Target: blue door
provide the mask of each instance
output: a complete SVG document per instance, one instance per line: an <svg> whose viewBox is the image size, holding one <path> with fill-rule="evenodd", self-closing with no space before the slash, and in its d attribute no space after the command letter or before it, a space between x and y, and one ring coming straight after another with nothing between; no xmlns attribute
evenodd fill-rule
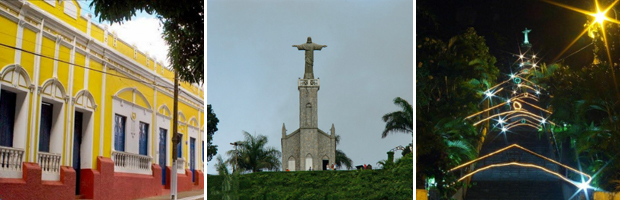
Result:
<svg viewBox="0 0 620 200"><path fill-rule="evenodd" d="M116 114L115 115L114 135L114 146L116 151L125 151L125 126L126 118L127 117Z"/></svg>
<svg viewBox="0 0 620 200"><path fill-rule="evenodd" d="M16 94L5 90L0 90L0 146L12 147L15 116L16 100Z"/></svg>
<svg viewBox="0 0 620 200"><path fill-rule="evenodd" d="M183 136L184 135L179 133L180 137L180 140L177 145L177 150L178 154L177 156L178 158L182 158L182 147L183 139L182 141Z"/></svg>
<svg viewBox="0 0 620 200"><path fill-rule="evenodd" d="M139 154L142 155L147 155L148 145L147 140L148 142L148 136L149 124L141 122L140 121L139 131L140 129L139 140Z"/></svg>
<svg viewBox="0 0 620 200"><path fill-rule="evenodd" d="M195 179L195 138L190 138L190 167L189 165L191 172L192 170L192 180L194 183Z"/></svg>
<svg viewBox="0 0 620 200"><path fill-rule="evenodd" d="M166 183L166 147L167 139L166 134L167 136L167 130L165 129L160 128L159 131L159 164L162 169L162 185L165 185Z"/></svg>
<svg viewBox="0 0 620 200"><path fill-rule="evenodd" d="M75 112L74 126L73 155L73 165L72 165L75 171L76 175L76 187L75 194L77 195L79 194L81 169L81 162L80 157L81 159L80 149L82 141L82 124L83 114L80 112Z"/></svg>
<svg viewBox="0 0 620 200"><path fill-rule="evenodd" d="M44 101L41 105L40 123L39 144L39 151L44 152L49 152L50 138L51 135L52 121L53 105L45 102Z"/></svg>

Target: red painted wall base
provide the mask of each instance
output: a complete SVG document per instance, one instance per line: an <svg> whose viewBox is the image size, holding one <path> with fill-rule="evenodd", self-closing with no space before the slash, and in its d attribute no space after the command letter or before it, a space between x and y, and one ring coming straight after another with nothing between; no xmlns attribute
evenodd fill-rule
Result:
<svg viewBox="0 0 620 200"><path fill-rule="evenodd" d="M178 174L177 177L177 184L178 192L188 191L195 190L204 189L204 175L202 171L200 170L195 170L196 172L196 178L195 182L192 182L192 174L191 170L187 169L186 169L184 174ZM166 182L165 189L170 189L171 179L170 177L171 173L171 167L167 166L166 169Z"/></svg>
<svg viewBox="0 0 620 200"><path fill-rule="evenodd" d="M42 173L41 167L36 163L29 163L25 162L23 165L23 179L18 179L0 178L0 199L5 200L45 199L57 200L75 199L75 171L70 167L62 166L61 168L59 181L41 181Z"/></svg>
<svg viewBox="0 0 620 200"><path fill-rule="evenodd" d="M98 170L90 169L82 169L80 172L80 192L83 198L87 199L102 200L114 199L117 200L125 200L170 194L169 193L170 183L170 167L166 167L166 186L161 185L162 169L156 164L152 165L152 175L146 175L127 173L114 173L114 163L110 158L98 157L97 160ZM75 199L75 183L76 174L72 167L62 166L60 173L60 181L41 181L42 171L40 166L36 163L23 163L23 179L4 178L0 178L0 199L5 200L19 200L36 199L57 200ZM194 190L202 190L204 187L204 175L202 171L196 169L196 180L192 183L192 174L190 170L186 169L184 174L178 174L178 192Z"/></svg>
<svg viewBox="0 0 620 200"><path fill-rule="evenodd" d="M152 175L145 175L126 173L114 173L114 162L109 158L97 157L98 170L86 169L81 171L81 179L80 190L85 198L97 200L117 199L119 200L140 198L154 196L169 194L169 191L164 190L161 183L162 175L161 168L156 164L152 164ZM179 192L193 190L204 189L204 176L201 171L197 171L197 186L191 181L191 170L186 170L186 174L179 174L178 184ZM166 167L167 172L166 175L166 188L169 188L170 173L170 167Z"/></svg>

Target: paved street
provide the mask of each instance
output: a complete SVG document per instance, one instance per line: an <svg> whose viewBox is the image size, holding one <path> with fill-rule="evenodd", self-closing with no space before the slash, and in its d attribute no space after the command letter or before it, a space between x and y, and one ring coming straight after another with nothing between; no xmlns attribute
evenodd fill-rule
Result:
<svg viewBox="0 0 620 200"><path fill-rule="evenodd" d="M182 192L178 193L178 200L204 200L204 190L197 190L195 191L190 191ZM168 194L160 196L159 196L140 199L137 200L168 200L170 199L170 195Z"/></svg>

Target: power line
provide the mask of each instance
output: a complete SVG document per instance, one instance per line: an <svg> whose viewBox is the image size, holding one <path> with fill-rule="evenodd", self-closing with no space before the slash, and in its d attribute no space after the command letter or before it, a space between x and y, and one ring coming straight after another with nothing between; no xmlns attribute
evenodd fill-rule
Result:
<svg viewBox="0 0 620 200"><path fill-rule="evenodd" d="M6 35L10 37L14 37L21 40L31 44L37 45L37 43L35 42L22 37L18 37L15 35L11 35L5 32L1 31L0 30L0 34ZM38 45L44 48L55 51L55 47L51 47L41 44ZM161 74L160 75L165 78L173 79L173 77L163 76L165 75ZM153 61L154 67L156 67L157 62L154 61L156 60L150 60ZM169 69L168 68L162 65L159 66L161 66L167 69Z"/></svg>
<svg viewBox="0 0 620 200"><path fill-rule="evenodd" d="M154 80L153 83L137 79L134 79L130 77L118 75L119 74L113 74L106 72L100 70L94 69L77 64L62 60L54 58L40 54L12 46L2 43L0 43L0 47L1 46L12 49L17 50L31 54L53 60L67 64L76 66L80 67L84 69L87 69L104 74L106 74L117 77L132 80L141 83L154 86L157 87L169 89L173 89L175 87L167 87L163 85L157 85ZM190 94L184 91L180 90L180 92L182 92L186 94L187 95L193 95L195 94Z"/></svg>
<svg viewBox="0 0 620 200"><path fill-rule="evenodd" d="M77 66L83 68L83 69L87 69L109 75L127 79L131 80L145 84L153 85L154 86L163 88L172 89L172 87L168 87L161 85L159 85L154 82L152 83L145 81L137 79L132 79L134 78L119 75L106 72L88 67L62 60L54 58L44 55L33 52L19 48L2 43L0 43L0 46L3 46L12 49L17 50L31 54L49 59L67 64Z"/></svg>
<svg viewBox="0 0 620 200"><path fill-rule="evenodd" d="M146 55L147 52L139 49L135 49L146 56L144 57L150 58L148 59L154 58L151 60L155 63L158 63L157 58L153 57L150 57ZM82 11L85 11L90 14L94 17L95 16L93 11L88 9L89 8L83 8L80 4L79 6L81 7ZM96 26L104 26L107 24L98 23L93 19L89 22ZM115 31L112 30L108 30L108 33L112 33L114 37L120 40L123 38L118 37L117 33L113 33ZM79 24L75 24L75 26L86 29L88 28L87 25L83 25L78 23ZM111 25L116 24L123 24L121 23L115 23L108 21L103 21L105 22L109 22L110 24L110 29L111 29ZM20 0L0 0L1 1L22 1ZM67 10L75 12L77 13L77 10L69 9ZM77 1L82 1L86 2L91 0L79 0ZM174 79L171 77L165 77L167 78ZM44 0L36 0L39 1L46 1ZM166 67L162 65L162 67L166 68L168 67ZM34 5L38 8L39 6ZM100 27L98 28L102 28L104 27ZM105 30L101 30L104 31L105 33ZM126 40L125 43L127 43Z"/></svg>
<svg viewBox="0 0 620 200"><path fill-rule="evenodd" d="M576 51L565 57L554 62L552 63L557 63L564 60L569 57L577 53L590 46L591 45L592 45L595 43L591 43L587 45Z"/></svg>

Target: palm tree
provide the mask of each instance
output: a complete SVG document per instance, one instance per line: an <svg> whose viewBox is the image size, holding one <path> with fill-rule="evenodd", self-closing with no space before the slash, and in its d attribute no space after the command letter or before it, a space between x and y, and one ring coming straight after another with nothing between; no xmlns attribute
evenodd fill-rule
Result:
<svg viewBox="0 0 620 200"><path fill-rule="evenodd" d="M265 146L268 141L267 137L263 135L253 136L244 131L245 141L237 141L238 146L237 150L231 150L227 152L230 158L226 161L231 165L237 165L237 169L244 171L259 172L265 169L272 170L276 170L280 168L281 164L280 160L281 152L274 148Z"/></svg>
<svg viewBox="0 0 620 200"><path fill-rule="evenodd" d="M211 191L216 195L220 195L225 200L238 200L237 192L238 194L238 171L231 173L229 172L225 162L223 161L222 157L218 155L216 160L218 161L215 165L217 171L219 176L223 177L222 181L221 190L219 191Z"/></svg>
<svg viewBox="0 0 620 200"><path fill-rule="evenodd" d="M347 169L350 170L353 168L352 165L352 160L346 156L346 155L343 151L338 149L337 151L336 149L336 156L335 163L338 167L339 170L342 166L346 166Z"/></svg>
<svg viewBox="0 0 620 200"><path fill-rule="evenodd" d="M338 149L339 150L336 150L335 164L339 167L336 168L339 169L343 166L346 166L347 169L350 170L353 168L352 160L349 158L347 156L343 151ZM340 135L337 135L335 136L336 146L339 144L340 140Z"/></svg>
<svg viewBox="0 0 620 200"><path fill-rule="evenodd" d="M412 129L413 119L413 109L411 105L405 100L399 97L394 99L394 104L400 107L403 110L392 112L387 114L382 117L383 121L386 122L386 127L382 134L382 138L385 138L389 132L394 132L413 133L413 127Z"/></svg>

